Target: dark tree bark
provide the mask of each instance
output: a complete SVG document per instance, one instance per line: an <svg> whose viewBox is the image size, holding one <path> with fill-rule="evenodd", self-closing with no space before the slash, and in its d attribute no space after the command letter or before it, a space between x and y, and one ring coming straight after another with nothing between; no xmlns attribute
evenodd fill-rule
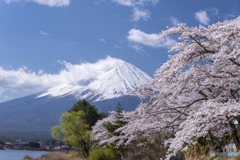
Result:
<svg viewBox="0 0 240 160"><path fill-rule="evenodd" d="M237 129L235 125L231 120L229 123L229 124L231 128L232 132L232 137L236 146L238 150L240 149L240 145L239 140Z"/></svg>

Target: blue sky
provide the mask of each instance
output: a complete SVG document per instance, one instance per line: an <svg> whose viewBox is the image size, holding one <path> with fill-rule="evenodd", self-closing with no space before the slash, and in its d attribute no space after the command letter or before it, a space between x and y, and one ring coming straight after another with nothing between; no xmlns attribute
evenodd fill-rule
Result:
<svg viewBox="0 0 240 160"><path fill-rule="evenodd" d="M166 26L172 27L181 22L186 23L189 27L202 25L207 26L220 21L229 20L234 19L240 15L240 0L234 0L223 1L215 0L203 0L199 1L187 0L182 1L176 0L1 0L0 3L0 75L0 102L1 102L38 92L62 83L72 83L80 79L93 76L102 71L107 71L116 65L122 60L131 63L153 77L154 71L159 68L162 64L168 60L168 51L177 41L177 37L172 37L162 40L156 40L162 30L166 30Z"/></svg>

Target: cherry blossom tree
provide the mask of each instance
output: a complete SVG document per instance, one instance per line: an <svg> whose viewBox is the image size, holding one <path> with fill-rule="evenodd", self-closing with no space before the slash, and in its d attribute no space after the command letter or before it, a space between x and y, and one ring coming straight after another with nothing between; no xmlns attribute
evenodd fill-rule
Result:
<svg viewBox="0 0 240 160"><path fill-rule="evenodd" d="M180 42L168 52L178 52L174 55L169 55L170 59L159 68L155 73L153 80L136 88L132 93L139 95L142 100L142 102L135 111L130 113L125 112L125 120L129 122L117 130L122 132L117 138L121 138L117 145L125 144L126 145L139 135L150 136L159 132L165 140L165 145L168 146L168 155L166 159L175 154L180 150L185 150L192 145L197 143L196 139L202 137L207 137L211 146L219 145L219 140L226 134L232 134L235 143L238 149L240 149L239 139L237 130L234 124L234 120L240 121L240 103L239 101L240 95L240 16L236 20L220 22L208 26L208 28L202 26L191 28L182 23L177 26L162 32L159 40L171 35L177 35ZM104 139L109 142L114 141L115 136L110 139ZM98 124L108 121L105 117L103 121Z"/></svg>
<svg viewBox="0 0 240 160"><path fill-rule="evenodd" d="M122 140L123 138L121 134L120 138L117 137L119 136L115 136L108 132L106 125L110 124L115 125L120 125L116 123L120 121L119 120L118 118L120 114L121 118L121 121L124 121L124 123L128 123L134 112L129 112L121 111L121 113L120 113L116 111L109 111L110 115L107 117L101 120L97 121L97 122L92 128L92 129L94 136L94 140L99 140L99 141L98 145L101 146L108 144L117 140L123 141ZM122 130L117 129L113 132L118 132ZM122 142L118 144L125 144ZM122 128L121 126L120 128Z"/></svg>

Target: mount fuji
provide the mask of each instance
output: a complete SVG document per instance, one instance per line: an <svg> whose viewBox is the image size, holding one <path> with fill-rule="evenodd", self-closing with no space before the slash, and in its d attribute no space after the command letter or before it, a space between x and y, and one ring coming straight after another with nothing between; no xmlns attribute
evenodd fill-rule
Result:
<svg viewBox="0 0 240 160"><path fill-rule="evenodd" d="M0 103L0 136L2 131L6 132L11 131L37 131L35 132L44 131L50 131L52 126L59 124L59 117L74 105L77 100L84 98L97 107L100 112L107 112L115 109L119 101L125 111L133 111L140 103L140 99L135 95L130 95L129 92L137 86L153 79L150 76L133 65L124 61L118 66L102 74L90 79L84 79L72 84L62 84L44 91L24 97Z"/></svg>
<svg viewBox="0 0 240 160"><path fill-rule="evenodd" d="M64 97L70 95L72 95L76 97L76 99L80 99L84 98L89 100L98 101L120 97L120 96L125 95L130 92L133 88L142 84L149 80L153 79L152 78L142 71L131 64L124 62L124 63L117 67L105 73L100 75L94 79L86 80L82 80L74 84L63 84L50 89L46 92L36 97L37 98L48 96L55 97Z"/></svg>

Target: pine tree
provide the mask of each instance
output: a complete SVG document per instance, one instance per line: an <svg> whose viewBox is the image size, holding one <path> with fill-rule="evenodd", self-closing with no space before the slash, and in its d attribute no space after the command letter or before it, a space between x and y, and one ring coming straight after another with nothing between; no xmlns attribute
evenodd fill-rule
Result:
<svg viewBox="0 0 240 160"><path fill-rule="evenodd" d="M109 138L111 138L113 136L119 136L121 132L121 131L116 132L117 129L124 126L124 125L128 123L127 122L122 120L123 116L122 113L123 109L120 104L118 101L118 106L116 106L117 110L116 108L116 121L113 122L115 123L111 123L109 122L105 124L104 125L104 126L107 130L109 134ZM118 152L122 153L124 156L124 154L126 150L125 148L124 150L124 145L120 146L117 149L116 147L116 143L121 139L117 139L117 140L109 144L106 144L106 147L113 150L117 153Z"/></svg>

